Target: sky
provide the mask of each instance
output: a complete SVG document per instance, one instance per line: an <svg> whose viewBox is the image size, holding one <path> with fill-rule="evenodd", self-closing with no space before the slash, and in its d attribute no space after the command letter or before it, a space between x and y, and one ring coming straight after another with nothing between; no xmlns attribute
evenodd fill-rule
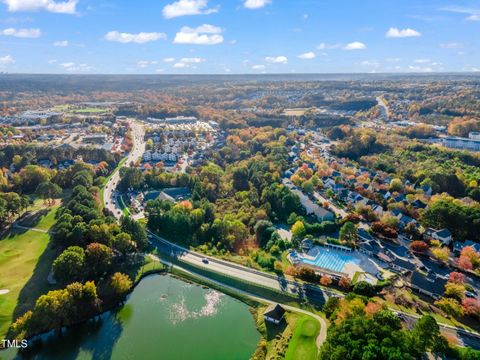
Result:
<svg viewBox="0 0 480 360"><path fill-rule="evenodd" d="M17 73L164 74L333 73L475 72L480 71L480 0L462 0L153 0L0 0L0 72Z"/></svg>

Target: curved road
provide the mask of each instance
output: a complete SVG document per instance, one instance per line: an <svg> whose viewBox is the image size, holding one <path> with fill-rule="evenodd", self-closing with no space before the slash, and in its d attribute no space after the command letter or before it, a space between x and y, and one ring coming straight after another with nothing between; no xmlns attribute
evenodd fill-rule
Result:
<svg viewBox="0 0 480 360"><path fill-rule="evenodd" d="M122 210L117 201L114 200L113 194L120 180L120 169L116 169L105 185L103 196L103 200L104 208L109 210L118 221L123 214ZM138 158L142 156L145 150L144 132L144 125L132 119L129 122L132 130L133 146L123 166L125 167L129 167L131 163L136 161Z"/></svg>

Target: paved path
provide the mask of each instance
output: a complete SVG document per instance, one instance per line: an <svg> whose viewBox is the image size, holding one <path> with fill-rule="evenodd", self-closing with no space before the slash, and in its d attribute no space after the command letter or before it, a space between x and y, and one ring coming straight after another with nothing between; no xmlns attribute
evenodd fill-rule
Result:
<svg viewBox="0 0 480 360"><path fill-rule="evenodd" d="M37 228L33 227L28 227L16 224L13 224L14 229L15 228L18 228L26 230L39 232L44 233L51 233L51 231Z"/></svg>

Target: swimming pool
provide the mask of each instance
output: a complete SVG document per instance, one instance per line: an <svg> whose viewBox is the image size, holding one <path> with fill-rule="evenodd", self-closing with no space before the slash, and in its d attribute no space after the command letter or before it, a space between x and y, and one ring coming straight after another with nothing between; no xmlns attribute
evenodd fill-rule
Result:
<svg viewBox="0 0 480 360"><path fill-rule="evenodd" d="M331 249L324 247L319 247L317 246L308 252L309 257L300 257L301 261L306 264L320 267L329 270L336 272L344 272L343 270L346 264L351 263L358 265L360 264L360 259L353 253L343 252L336 250Z"/></svg>

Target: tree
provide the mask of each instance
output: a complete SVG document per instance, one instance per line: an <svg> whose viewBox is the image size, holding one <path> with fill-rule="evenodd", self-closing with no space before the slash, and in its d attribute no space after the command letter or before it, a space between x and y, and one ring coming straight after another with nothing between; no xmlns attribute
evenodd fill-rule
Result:
<svg viewBox="0 0 480 360"><path fill-rule="evenodd" d="M51 177L50 171L42 167L35 165L28 165L22 169L19 173L21 180L21 186L22 190L26 193L32 193L37 187L41 183L49 181Z"/></svg>
<svg viewBox="0 0 480 360"><path fill-rule="evenodd" d="M373 286L369 283L365 281L359 281L354 285L353 292L359 295L370 297L374 296L376 292Z"/></svg>
<svg viewBox="0 0 480 360"><path fill-rule="evenodd" d="M119 184L119 188L123 191L125 191L130 188L136 189L140 189L144 184L145 179L143 171L141 169L133 168L122 168L121 179Z"/></svg>
<svg viewBox="0 0 480 360"><path fill-rule="evenodd" d="M320 279L320 284L324 286L328 286L332 284L332 277L327 275L322 275Z"/></svg>
<svg viewBox="0 0 480 360"><path fill-rule="evenodd" d="M305 233L305 228L304 224L301 220L297 220L292 226L291 230L294 237L298 239L300 239L304 237L306 232Z"/></svg>
<svg viewBox="0 0 480 360"><path fill-rule="evenodd" d="M380 310L371 317L367 317L363 314L355 314L348 316L345 320L338 324L330 325L326 340L322 347L318 358L323 360L366 359L373 360L377 359L388 360L413 360L414 356L413 349L409 348L408 339L406 332L402 331L399 319L392 312L385 310Z"/></svg>
<svg viewBox="0 0 480 360"><path fill-rule="evenodd" d="M445 285L444 297L453 298L459 301L461 301L465 296L465 286L462 284L452 283L450 282Z"/></svg>
<svg viewBox="0 0 480 360"><path fill-rule="evenodd" d="M412 241L409 246L412 251L419 252L425 252L429 249L429 245L425 242L424 241L416 240L417 241Z"/></svg>
<svg viewBox="0 0 480 360"><path fill-rule="evenodd" d="M449 276L449 282L460 284L464 284L465 280L465 277L462 273L458 272L451 272Z"/></svg>
<svg viewBox="0 0 480 360"><path fill-rule="evenodd" d="M435 305L445 312L448 315L456 317L459 317L463 315L463 309L459 303L458 302L458 301L452 298L441 298L435 302Z"/></svg>
<svg viewBox="0 0 480 360"><path fill-rule="evenodd" d="M447 263L450 255L450 252L448 248L446 247L442 247L444 248L433 248L431 251L433 256L437 259L445 263Z"/></svg>
<svg viewBox="0 0 480 360"><path fill-rule="evenodd" d="M244 191L249 190L250 186L249 187L248 176L248 169L244 166L240 167L238 167L233 170L232 178L233 180L233 188L238 191Z"/></svg>
<svg viewBox="0 0 480 360"><path fill-rule="evenodd" d="M464 314L470 316L478 318L480 318L480 302L476 299L465 297L462 301L463 310Z"/></svg>
<svg viewBox="0 0 480 360"><path fill-rule="evenodd" d="M416 322L413 328L410 333L410 338L412 342L413 348L417 354L418 357L420 357L427 351L432 349L438 341L438 339L441 335L440 332L440 328L435 319L430 315L424 315Z"/></svg>
<svg viewBox="0 0 480 360"><path fill-rule="evenodd" d="M326 303L324 304L322 309L328 319L330 319L334 313L339 307L340 303L340 298L336 297L329 297Z"/></svg>
<svg viewBox="0 0 480 360"><path fill-rule="evenodd" d="M116 235L113 241L113 248L120 252L123 256L125 256L134 249L134 244L131 239L131 236L127 233L123 232Z"/></svg>
<svg viewBox="0 0 480 360"><path fill-rule="evenodd" d="M128 233L136 244L139 249L143 249L148 245L147 238L147 233L145 229L145 226L131 218L130 216L125 216L127 217L122 217L121 222L121 228L124 232Z"/></svg>
<svg viewBox="0 0 480 360"><path fill-rule="evenodd" d="M92 243L87 246L85 253L85 262L87 266L88 271L93 275L100 276L108 272L111 268L113 257L113 252L108 246L98 243Z"/></svg>
<svg viewBox="0 0 480 360"><path fill-rule="evenodd" d="M275 232L275 229L270 221L266 220L260 220L255 224L254 228L256 239L259 245L263 248L271 238L273 233Z"/></svg>
<svg viewBox="0 0 480 360"><path fill-rule="evenodd" d="M402 179L395 178L391 180L390 185L390 191L395 192L399 192L403 190L403 184L401 180Z"/></svg>
<svg viewBox="0 0 480 360"><path fill-rule="evenodd" d="M351 222L347 222L341 227L339 235L340 240L352 245L356 243L358 235L358 231L355 225Z"/></svg>
<svg viewBox="0 0 480 360"><path fill-rule="evenodd" d="M118 272L117 272L111 276L110 285L112 289L115 294L116 295L120 297L124 296L130 290L132 286L132 282L129 276L125 274Z"/></svg>
<svg viewBox="0 0 480 360"><path fill-rule="evenodd" d="M85 254L84 250L80 247L76 246L71 246L65 250L57 257L53 263L53 272L56 280L64 282L80 279L83 275L85 262Z"/></svg>
<svg viewBox="0 0 480 360"><path fill-rule="evenodd" d="M37 186L35 193L38 195L43 199L47 201L48 199L48 204L52 206L54 199L55 199L60 197L62 193L62 188L56 184L53 183L49 181L41 183Z"/></svg>
<svg viewBox="0 0 480 360"><path fill-rule="evenodd" d="M301 266L296 269L296 277L297 277L303 280L314 283L317 283L319 278L318 276L313 269L310 268L305 266Z"/></svg>
<svg viewBox="0 0 480 360"><path fill-rule="evenodd" d="M349 290L350 289L352 285L351 281L348 277L344 276L342 276L339 281L339 286L344 289L347 290Z"/></svg>

